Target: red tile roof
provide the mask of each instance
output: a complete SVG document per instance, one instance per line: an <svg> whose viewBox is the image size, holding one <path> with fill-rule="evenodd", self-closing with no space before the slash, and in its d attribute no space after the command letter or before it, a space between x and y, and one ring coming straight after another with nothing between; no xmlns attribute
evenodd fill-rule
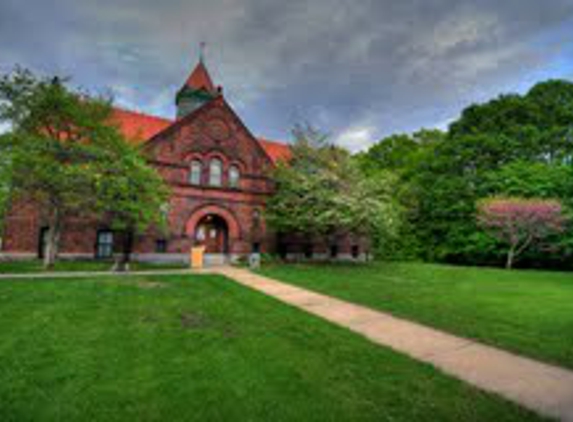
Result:
<svg viewBox="0 0 573 422"><path fill-rule="evenodd" d="M208 71L202 61L200 61L188 78L185 85L190 87L194 89L203 89L215 94L216 90Z"/></svg>
<svg viewBox="0 0 573 422"><path fill-rule="evenodd" d="M116 125L127 139L135 145L143 144L152 137L175 122L165 118L153 116L138 112L118 108L114 108L112 114L112 123ZM290 159L292 155L291 149L287 144L262 138L257 138L257 140L271 160L275 164L282 160L286 161Z"/></svg>
<svg viewBox="0 0 573 422"><path fill-rule="evenodd" d="M138 145L143 143L150 139L153 136L169 126L174 122L171 120L141 113L118 108L114 108L112 114L112 123L116 124L127 139L134 144Z"/></svg>
<svg viewBox="0 0 573 422"><path fill-rule="evenodd" d="M292 151L289 145L284 143L275 141L271 141L267 139L261 138L257 138L258 142L263 148L274 164L276 164L280 161L288 161L292 156Z"/></svg>

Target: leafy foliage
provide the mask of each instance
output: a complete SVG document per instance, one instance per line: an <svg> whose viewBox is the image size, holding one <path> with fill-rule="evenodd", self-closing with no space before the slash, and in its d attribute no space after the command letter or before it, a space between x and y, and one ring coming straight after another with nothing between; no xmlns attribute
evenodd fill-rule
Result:
<svg viewBox="0 0 573 422"><path fill-rule="evenodd" d="M10 193L11 179L11 163L10 154L5 149L0 149L1 154L0 155L0 238L2 237L3 223L4 216L8 205L8 201ZM0 135L0 145L3 145L5 141L4 140L6 135Z"/></svg>
<svg viewBox="0 0 573 422"><path fill-rule="evenodd" d="M161 215L157 206L166 199L161 180L153 170L147 167L144 160L136 150L129 146L116 127L110 125L111 106L109 99L93 97L67 89L66 80L39 78L22 68L0 78L0 121L10 122L11 131L2 137L0 145L2 156L8 157L9 176L1 179L9 183L8 187L12 201L31 201L38 204L49 227L45 265L52 266L56 256L60 234L67 217L78 215L93 217L107 212L113 214L114 222L128 221L130 227L141 227L149 225Z"/></svg>
<svg viewBox="0 0 573 422"><path fill-rule="evenodd" d="M500 241L507 244L509 248L507 253L506 268L511 269L514 261L520 254L533 244L542 240L555 233L561 233L564 229L565 218L563 212L561 202L554 200L528 199L515 198L491 198L480 201L478 208L478 222Z"/></svg>
<svg viewBox="0 0 573 422"><path fill-rule="evenodd" d="M132 146L122 142L113 153L113 158L108 162L100 162L95 177L95 189L98 194L97 201L97 210L111 215L111 224L115 229L122 230L131 229L137 232L145 231L150 225L157 225L161 229L165 229L165 219L158 217L165 214L165 208L168 198L168 191L163 181L154 169L148 165L139 153Z"/></svg>
<svg viewBox="0 0 573 422"><path fill-rule="evenodd" d="M296 127L295 132L295 142L292 148L294 158L288 163L280 164L273 174L277 185L277 192L269 201L267 207L267 219L272 226L279 231L300 233L325 236L337 233L353 233L371 237L378 241L394 235L399 222L399 211L392 195L393 178L389 173L373 178L364 177L355 162L347 151L329 144L327 138L312 128Z"/></svg>
<svg viewBox="0 0 573 422"><path fill-rule="evenodd" d="M383 140L359 157L362 169L368 174L390 169L399 174L401 189L408 194L401 197L401 202L407 209L407 222L404 226L417 240L418 256L426 260L481 264L495 263L502 252L499 243L484 235L476 220L476 204L480 199L493 196L518 196L526 198L553 198L561 201L567 211L573 200L573 83L566 81L548 81L537 85L524 95L503 95L484 104L472 105L464 110L460 118L452 123L446 135L432 137L432 141L424 143L417 141L418 135L396 135ZM555 240L560 244L559 253L531 247L520 261L525 265L566 266L573 255L573 233L568 229Z"/></svg>

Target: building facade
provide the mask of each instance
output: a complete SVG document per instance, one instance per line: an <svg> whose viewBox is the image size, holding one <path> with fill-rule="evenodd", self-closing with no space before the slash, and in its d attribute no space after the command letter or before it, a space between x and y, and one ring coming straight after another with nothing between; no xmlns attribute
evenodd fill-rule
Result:
<svg viewBox="0 0 573 422"><path fill-rule="evenodd" d="M113 120L129 141L140 145L153 165L169 186L171 195L166 211L169 229L161 232L153 229L135 238L133 258L144 261L188 261L190 248L197 244L205 245L207 259L216 262L225 262L253 252L270 253L277 252L284 256L363 258L366 248L364 241L346 236L316 242L293 234L276 234L265 224L264 213L266 199L273 193L274 185L269 173L280 160L289 160L291 153L288 145L255 137L248 129L226 101L221 88L215 86L202 60L176 95L177 117L173 120L165 119L121 109L114 109ZM92 258L109 259L119 250L122 243L119 233L114 233L105 221L88 221L82 216L67 216L60 242L59 255L64 258ZM12 258L31 258L43 255L47 227L41 210L33 204L21 201L13 204L5 222L3 246L3 255Z"/></svg>

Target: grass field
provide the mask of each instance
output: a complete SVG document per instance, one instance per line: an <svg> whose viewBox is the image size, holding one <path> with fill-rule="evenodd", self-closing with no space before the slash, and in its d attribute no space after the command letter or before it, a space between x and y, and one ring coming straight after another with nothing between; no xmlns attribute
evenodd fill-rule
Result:
<svg viewBox="0 0 573 422"><path fill-rule="evenodd" d="M536 420L536 416L514 405L443 375L431 368L373 344L350 332L303 313L218 276L143 276L127 278L0 281L0 417L2 421L174 421L429 421L515 421Z"/></svg>
<svg viewBox="0 0 573 422"><path fill-rule="evenodd" d="M265 267L262 273L281 280L377 309L387 311L397 316L421 322L460 335L469 337L529 356L573 368L573 273L567 273L489 269L413 263L373 263L366 265L278 265Z"/></svg>
<svg viewBox="0 0 573 422"><path fill-rule="evenodd" d="M73 261L57 261L52 271L108 271L112 268L113 263L109 261L85 260L87 261ZM0 274L5 273L20 273L45 272L41 261L37 260L24 260L22 261L0 261ZM163 264L132 262L131 269L135 271L144 270L168 269L189 268L186 265L174 263L173 264L167 263Z"/></svg>

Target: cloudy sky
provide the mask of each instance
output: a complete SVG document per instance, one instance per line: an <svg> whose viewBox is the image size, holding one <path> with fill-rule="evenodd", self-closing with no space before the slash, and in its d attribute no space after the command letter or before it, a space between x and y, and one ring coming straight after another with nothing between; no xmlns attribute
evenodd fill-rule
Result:
<svg viewBox="0 0 573 422"><path fill-rule="evenodd" d="M337 142L354 150L363 149L384 135L426 127L444 127L467 105L505 92L526 90L537 81L550 78L573 78L573 0L315 0L311 1L289 0L0 0L0 72L7 72L17 63L41 73L71 75L75 84L97 92L111 91L120 105L167 117L174 116L173 96L197 61L199 42L207 42L206 62L217 84L223 84L225 95L255 134L287 141L293 123L307 121L330 133Z"/></svg>

